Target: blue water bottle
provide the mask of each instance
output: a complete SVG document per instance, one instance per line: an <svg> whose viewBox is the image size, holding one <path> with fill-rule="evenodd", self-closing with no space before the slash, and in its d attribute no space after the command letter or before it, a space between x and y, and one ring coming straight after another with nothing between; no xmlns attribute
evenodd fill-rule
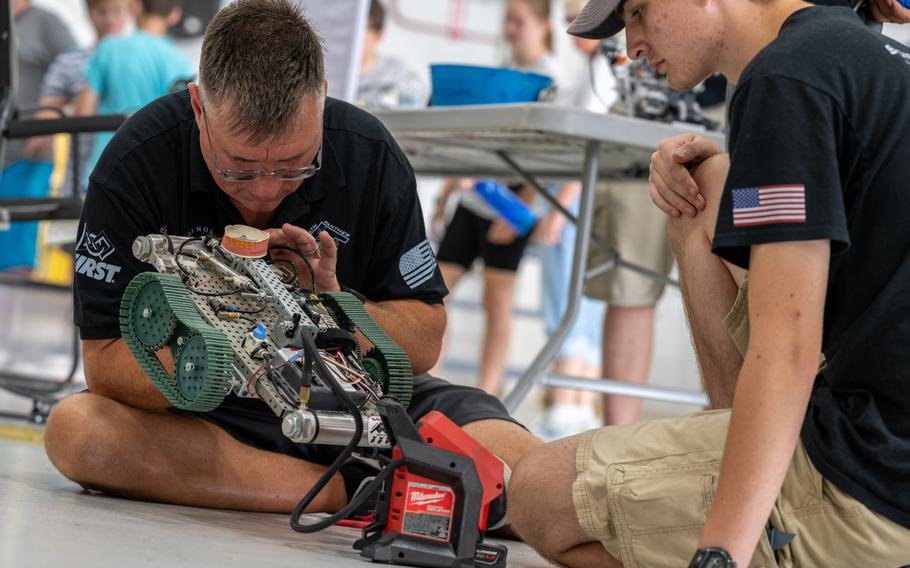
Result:
<svg viewBox="0 0 910 568"><path fill-rule="evenodd" d="M519 236L524 236L532 229L537 220L530 208L511 190L494 180L478 180L475 185L475 191L502 217L513 227Z"/></svg>

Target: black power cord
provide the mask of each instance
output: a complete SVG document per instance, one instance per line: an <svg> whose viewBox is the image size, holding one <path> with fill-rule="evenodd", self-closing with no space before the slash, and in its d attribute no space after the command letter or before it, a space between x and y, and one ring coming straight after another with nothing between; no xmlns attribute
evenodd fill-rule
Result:
<svg viewBox="0 0 910 568"><path fill-rule="evenodd" d="M328 368L320 356L313 337L303 332L303 345L306 358L313 362L315 371L341 401L354 418L355 428L352 438L335 460L293 510L290 520L290 525L296 532L307 533L319 532L345 518L367 499L378 484L385 480L398 465L388 467L379 474L369 487L358 495L346 506L339 511L325 518L311 524L300 523L300 517L315 498L347 461L357 447L363 432L363 421L359 409Z"/></svg>
<svg viewBox="0 0 910 568"><path fill-rule="evenodd" d="M317 292L315 272L306 256L300 251L294 248L282 245L277 245L269 247L269 251L276 250L286 251L296 255L301 259L310 273L313 293Z"/></svg>

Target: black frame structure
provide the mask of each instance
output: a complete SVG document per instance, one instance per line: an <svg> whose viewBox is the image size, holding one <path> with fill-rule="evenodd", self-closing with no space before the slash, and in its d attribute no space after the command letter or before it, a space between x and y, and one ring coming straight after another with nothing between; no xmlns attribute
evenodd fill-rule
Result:
<svg viewBox="0 0 910 568"><path fill-rule="evenodd" d="M78 156L79 133L114 131L127 119L122 115L68 118L58 109L51 109L60 113L60 119L21 119L24 112L17 104L18 73L14 24L11 0L0 0L0 168L5 161L5 151L8 140L65 133L72 136L72 156ZM0 412L0 416L26 419L42 423L58 399L72 384L79 365L80 343L78 330L73 326L71 344L72 364L64 378L19 374L0 368L0 388L33 401L32 413L23 415ZM72 159L73 186L68 196L37 198L0 198L0 222L9 222L78 219L81 213L83 197L78 188L78 181L81 177L79 159ZM17 286L29 288L51 289L69 293L71 286L62 286L0 276L0 286ZM30 115L42 109L36 107L29 110Z"/></svg>

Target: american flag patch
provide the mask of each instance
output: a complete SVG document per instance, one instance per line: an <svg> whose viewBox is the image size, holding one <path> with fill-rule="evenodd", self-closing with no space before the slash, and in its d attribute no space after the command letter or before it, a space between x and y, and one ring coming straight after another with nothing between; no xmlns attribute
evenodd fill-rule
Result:
<svg viewBox="0 0 910 568"><path fill-rule="evenodd" d="M806 222L805 189L804 185L777 185L736 189L732 189L733 207L733 227L751 226L775 223L802 223Z"/></svg>
<svg viewBox="0 0 910 568"><path fill-rule="evenodd" d="M412 289L414 289L432 278L435 272L436 266L436 260L428 240L425 240L404 254L399 261L399 269L402 276L408 286Z"/></svg>

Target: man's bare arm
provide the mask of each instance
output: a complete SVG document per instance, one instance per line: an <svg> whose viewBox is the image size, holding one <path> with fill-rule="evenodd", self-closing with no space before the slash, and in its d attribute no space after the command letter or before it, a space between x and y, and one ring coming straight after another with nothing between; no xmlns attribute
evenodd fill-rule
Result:
<svg viewBox="0 0 910 568"><path fill-rule="evenodd" d="M446 312L441 304L431 305L419 300L389 300L376 303L368 302L365 307L369 313L383 329L406 353L411 361L413 371L415 375L427 372L435 365L441 351L442 339L446 324Z"/></svg>
<svg viewBox="0 0 910 568"><path fill-rule="evenodd" d="M145 374L127 347L123 339L108 339L106 340L86 340L82 341L84 367L87 386L92 393L112 399L132 407L144 409L164 409L172 406ZM173 361L168 349L166 347L157 354L167 370L172 371Z"/></svg>
<svg viewBox="0 0 910 568"><path fill-rule="evenodd" d="M91 116L96 115L99 101L99 95L89 87L85 86L75 100L73 112L75 116Z"/></svg>
<svg viewBox="0 0 910 568"><path fill-rule="evenodd" d="M818 365L830 250L829 240L756 245L752 247L750 266L749 313L751 333L749 345L737 384L716 497L698 546L721 546L728 550L740 566L748 565L781 487L796 446Z"/></svg>

